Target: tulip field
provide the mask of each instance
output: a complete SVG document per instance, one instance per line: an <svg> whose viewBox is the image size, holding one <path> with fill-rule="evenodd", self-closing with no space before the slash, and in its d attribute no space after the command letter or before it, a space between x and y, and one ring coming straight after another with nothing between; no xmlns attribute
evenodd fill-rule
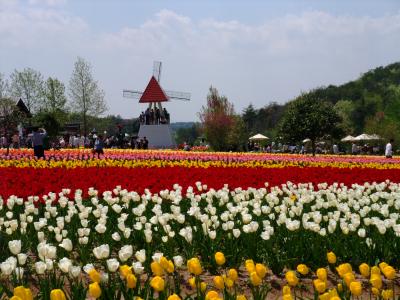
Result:
<svg viewBox="0 0 400 300"><path fill-rule="evenodd" d="M9 155L0 151L0 299L116 299L208 299L286 299L400 299L400 159L362 156L314 156L254 153L227 153L129 150L107 150L101 158L93 158L89 150L72 149L46 152L46 159L36 160L31 150L12 150Z"/></svg>

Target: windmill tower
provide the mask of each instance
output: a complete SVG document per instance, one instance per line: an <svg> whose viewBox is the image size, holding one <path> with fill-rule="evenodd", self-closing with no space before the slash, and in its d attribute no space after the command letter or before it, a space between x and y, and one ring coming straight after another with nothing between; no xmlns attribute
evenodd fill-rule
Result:
<svg viewBox="0 0 400 300"><path fill-rule="evenodd" d="M164 110L162 104L163 102L167 102L171 100L177 100L190 101L190 93L171 91L164 91L160 85L160 80L162 63L155 60L153 67L153 74L146 88L143 92L134 90L123 90L123 97L130 98L139 99L139 103L148 103L148 110L154 110L159 109L162 118L165 119ZM170 124L141 124L138 135L142 138L146 136L149 141L149 146L152 148L171 148L175 147L175 143L173 139Z"/></svg>

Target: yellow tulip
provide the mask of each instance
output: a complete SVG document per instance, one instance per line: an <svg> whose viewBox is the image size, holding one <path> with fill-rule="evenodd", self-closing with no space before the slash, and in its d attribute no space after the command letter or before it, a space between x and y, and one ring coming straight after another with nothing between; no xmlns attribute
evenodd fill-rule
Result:
<svg viewBox="0 0 400 300"><path fill-rule="evenodd" d="M168 264L165 270L169 273L173 273L175 269L173 262L170 260L168 260Z"/></svg>
<svg viewBox="0 0 400 300"><path fill-rule="evenodd" d="M213 279L213 280L215 287L221 290L224 289L225 285L224 284L224 278L223 280L222 276L215 276Z"/></svg>
<svg viewBox="0 0 400 300"><path fill-rule="evenodd" d="M28 288L23 287L25 286L17 286L19 287L15 287L13 291L13 295L18 297L22 299L23 300L32 300L33 298L31 290Z"/></svg>
<svg viewBox="0 0 400 300"><path fill-rule="evenodd" d="M328 252L327 255L327 260L329 263L330 264L335 264L337 259L336 260L336 256L334 252Z"/></svg>
<svg viewBox="0 0 400 300"><path fill-rule="evenodd" d="M223 266L221 265L225 264L226 260L224 254L221 252L216 252L215 255L215 260L218 265Z"/></svg>
<svg viewBox="0 0 400 300"><path fill-rule="evenodd" d="M181 300L181 299L178 295L174 294L170 295L167 299L168 300Z"/></svg>
<svg viewBox="0 0 400 300"><path fill-rule="evenodd" d="M300 264L297 266L297 270L300 274L304 275L307 275L309 272L309 268L304 264Z"/></svg>
<svg viewBox="0 0 400 300"><path fill-rule="evenodd" d="M387 279L392 280L395 278L396 274L396 273L395 269L391 266L387 265L389 266L384 267L382 271L382 272Z"/></svg>
<svg viewBox="0 0 400 300"><path fill-rule="evenodd" d="M334 296L329 299L331 300L340 300L342 299L338 296Z"/></svg>
<svg viewBox="0 0 400 300"><path fill-rule="evenodd" d="M237 295L236 300L247 300L246 296L244 295Z"/></svg>
<svg viewBox="0 0 400 300"><path fill-rule="evenodd" d="M18 296L14 296L16 295L12 296L9 300L25 300L23 299Z"/></svg>
<svg viewBox="0 0 400 300"><path fill-rule="evenodd" d="M355 279L355 277L353 273L351 272L345 274L344 273L343 278L347 286L350 287L351 281L352 283Z"/></svg>
<svg viewBox="0 0 400 300"><path fill-rule="evenodd" d="M385 262L381 262L380 264L379 262L379 267L382 272L384 268L388 266L389 265Z"/></svg>
<svg viewBox="0 0 400 300"><path fill-rule="evenodd" d="M372 274L370 278L370 282L373 287L377 289L381 289L382 285L382 280L381 275L376 274Z"/></svg>
<svg viewBox="0 0 400 300"><path fill-rule="evenodd" d="M371 290L372 294L376 296L379 296L380 293L378 288L372 287Z"/></svg>
<svg viewBox="0 0 400 300"><path fill-rule="evenodd" d="M88 274L90 278L91 281L94 282L100 283L101 279L101 275L98 271L93 268L93 269L90 270Z"/></svg>
<svg viewBox="0 0 400 300"><path fill-rule="evenodd" d="M370 276L370 268L368 264L364 263L362 263L359 267L360 274L364 277L367 278Z"/></svg>
<svg viewBox="0 0 400 300"><path fill-rule="evenodd" d="M349 287L352 294L352 295L356 296L360 296L362 292L362 286L360 282L358 281L353 281L351 282Z"/></svg>
<svg viewBox="0 0 400 300"><path fill-rule="evenodd" d="M64 292L60 289L53 289L50 294L50 299L53 300L66 300L66 298Z"/></svg>
<svg viewBox="0 0 400 300"><path fill-rule="evenodd" d="M206 292L205 291L207 287L207 283L203 282L201 282L200 285L200 289L202 292Z"/></svg>
<svg viewBox="0 0 400 300"><path fill-rule="evenodd" d="M135 288L137 283L137 279L135 275L133 274L128 274L126 278L127 283L127 287L130 289L131 289Z"/></svg>
<svg viewBox="0 0 400 300"><path fill-rule="evenodd" d="M326 287L326 282L323 280L319 279L315 279L314 281L313 279L313 283L315 290L317 290L321 295L324 291L325 293Z"/></svg>
<svg viewBox="0 0 400 300"><path fill-rule="evenodd" d="M260 278L264 278L265 277L268 270L265 265L258 263L255 265L255 269L257 274Z"/></svg>
<svg viewBox="0 0 400 300"><path fill-rule="evenodd" d="M152 271L155 276L162 276L164 273L163 266L162 268L161 264L155 261L153 261L150 266Z"/></svg>
<svg viewBox="0 0 400 300"><path fill-rule="evenodd" d="M327 270L324 268L319 268L316 273L318 278L319 279L323 281L326 281L327 279Z"/></svg>
<svg viewBox="0 0 400 300"><path fill-rule="evenodd" d="M94 282L90 284L89 285L88 292L90 296L96 299L100 297L102 292L100 286L98 282Z"/></svg>
<svg viewBox="0 0 400 300"><path fill-rule="evenodd" d="M238 278L238 274L236 270L237 269L229 269L228 272L228 277L234 281L235 282Z"/></svg>
<svg viewBox="0 0 400 300"><path fill-rule="evenodd" d="M228 277L223 279L225 280L224 281L227 288L230 288L234 286L235 282L231 279Z"/></svg>
<svg viewBox="0 0 400 300"><path fill-rule="evenodd" d="M291 290L290 286L286 285L284 286L283 286L282 290L282 294L284 295L291 294Z"/></svg>
<svg viewBox="0 0 400 300"><path fill-rule="evenodd" d="M374 266L371 268L371 275L373 274L380 275L381 273L380 269L378 268L380 267Z"/></svg>
<svg viewBox="0 0 400 300"><path fill-rule="evenodd" d="M245 266L249 274L253 272L255 272L255 266L254 261L250 259L251 260L246 260L245 262Z"/></svg>
<svg viewBox="0 0 400 300"><path fill-rule="evenodd" d="M192 277L188 279L188 282L192 288L197 288L196 285L196 278L194 277Z"/></svg>
<svg viewBox="0 0 400 300"><path fill-rule="evenodd" d="M132 274L132 267L130 267L127 265L123 265L119 267L119 269L120 273L123 278L126 278L128 274Z"/></svg>
<svg viewBox="0 0 400 300"><path fill-rule="evenodd" d="M322 293L319 297L319 300L330 300L330 296L328 292L327 292L323 294Z"/></svg>
<svg viewBox="0 0 400 300"><path fill-rule="evenodd" d="M340 283L338 283L337 288L339 292L342 292L343 290L343 285Z"/></svg>
<svg viewBox="0 0 400 300"><path fill-rule="evenodd" d="M252 284L252 285L257 286L259 286L262 282L262 278L259 277L256 272L252 272L250 275L250 280Z"/></svg>
<svg viewBox="0 0 400 300"><path fill-rule="evenodd" d="M202 268L200 262L198 258L192 258L187 261L187 263L188 271L193 274L196 275L200 275L202 272Z"/></svg>
<svg viewBox="0 0 400 300"><path fill-rule="evenodd" d="M205 300L209 300L218 299L219 297L219 296L218 292L214 291L209 291L206 295Z"/></svg>
<svg viewBox="0 0 400 300"><path fill-rule="evenodd" d="M298 279L294 271L288 271L287 273L286 271L285 277L287 281L290 286L296 286L298 283Z"/></svg>
<svg viewBox="0 0 400 300"><path fill-rule="evenodd" d="M347 273L352 272L352 268L350 264L348 263L343 263L345 264L340 264L336 269L340 277L342 277Z"/></svg>
<svg viewBox="0 0 400 300"><path fill-rule="evenodd" d="M388 289L386 290L382 290L382 297L384 300L388 300L393 298L393 291L392 289Z"/></svg>
<svg viewBox="0 0 400 300"><path fill-rule="evenodd" d="M160 292L164 290L165 286L165 282L163 278L159 276L156 276L151 279L150 284L151 287L158 292Z"/></svg>
<svg viewBox="0 0 400 300"><path fill-rule="evenodd" d="M287 295L283 295L282 300L293 300L293 298L291 294L285 294Z"/></svg>

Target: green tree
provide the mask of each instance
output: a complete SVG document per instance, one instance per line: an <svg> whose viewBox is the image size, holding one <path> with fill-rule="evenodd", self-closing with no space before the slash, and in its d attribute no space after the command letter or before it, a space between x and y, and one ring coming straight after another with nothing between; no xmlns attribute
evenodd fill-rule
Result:
<svg viewBox="0 0 400 300"><path fill-rule="evenodd" d="M34 113L41 109L43 102L43 78L40 72L37 71L30 68L26 68L22 71L14 70L10 77L11 81L10 86L10 93L12 97L17 98L21 98L24 102L30 112Z"/></svg>
<svg viewBox="0 0 400 300"><path fill-rule="evenodd" d="M252 104L251 104L243 110L242 115L242 119L243 121L248 134L249 135L255 133L255 126L257 119L257 112Z"/></svg>
<svg viewBox="0 0 400 300"><path fill-rule="evenodd" d="M176 131L175 136L175 140L178 145L183 143L186 142L192 146L200 135L200 129L198 124L193 124L192 126L179 128Z"/></svg>
<svg viewBox="0 0 400 300"><path fill-rule="evenodd" d="M354 105L352 101L348 100L339 100L334 106L335 111L341 119L340 128L347 134L354 134L354 128L353 123L351 117L354 110Z"/></svg>
<svg viewBox="0 0 400 300"><path fill-rule="evenodd" d="M315 150L316 140L325 136L338 134L340 118L334 110L333 106L330 102L317 98L310 94L304 94L295 100L289 103L280 125L280 134L289 141L294 142L298 142L308 137L311 141L313 155L315 155Z"/></svg>
<svg viewBox="0 0 400 300"><path fill-rule="evenodd" d="M65 107L67 100L65 94L65 85L56 78L49 77L46 82L44 86L44 102L43 109L47 112L54 114L65 111Z"/></svg>
<svg viewBox="0 0 400 300"><path fill-rule="evenodd" d="M217 89L211 86L209 90L209 94L207 96L207 105L202 107L201 111L199 113L199 117L202 123L205 135L212 148L217 151L225 151L229 150L229 134L235 122L235 117L233 104L231 104L225 96L220 96Z"/></svg>
<svg viewBox="0 0 400 300"><path fill-rule="evenodd" d="M73 72L69 84L69 89L71 100L71 107L73 111L79 113L81 116L83 124L84 135L87 136L88 130L88 116L98 116L104 113L107 109L106 103L104 99L104 91L99 87L97 81L93 80L91 65L82 58L79 57L75 63Z"/></svg>
<svg viewBox="0 0 400 300"><path fill-rule="evenodd" d="M233 125L228 135L228 140L229 147L231 151L244 151L246 146L246 142L248 138L248 132L245 123L241 117L237 115L235 115L233 121L234 119Z"/></svg>

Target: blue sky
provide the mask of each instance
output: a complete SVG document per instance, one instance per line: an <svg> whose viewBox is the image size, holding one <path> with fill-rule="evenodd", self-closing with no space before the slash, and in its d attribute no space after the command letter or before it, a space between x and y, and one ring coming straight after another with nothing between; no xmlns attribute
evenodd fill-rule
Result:
<svg viewBox="0 0 400 300"><path fill-rule="evenodd" d="M105 91L110 113L131 117L138 115L143 108L136 101L122 98L122 89L144 89L151 75L153 60L163 61L162 86L166 89L192 92L191 103L173 102L166 104L174 121L197 121L197 113L204 104L209 85L213 85L235 105L235 110L239 112L250 103L257 107L261 107L273 101L284 103L300 93L319 86L342 83L357 78L360 74L378 66L400 61L400 1L343 1L185 1L27 0L0 0L0 72L7 77L15 69L30 67L38 70L45 76L56 76L67 85L77 56L81 56L92 64L94 76Z"/></svg>

